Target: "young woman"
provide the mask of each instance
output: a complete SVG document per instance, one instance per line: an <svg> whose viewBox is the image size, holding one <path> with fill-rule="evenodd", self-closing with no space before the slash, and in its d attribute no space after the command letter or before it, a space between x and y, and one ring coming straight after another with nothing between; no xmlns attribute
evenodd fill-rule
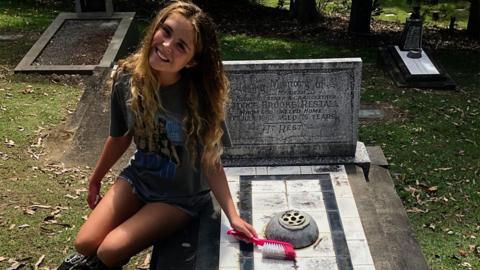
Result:
<svg viewBox="0 0 480 270"><path fill-rule="evenodd" d="M228 100L228 81L225 75L220 57L217 39L211 19L195 5L187 2L175 1L160 11L150 27L138 51L119 63L113 84L110 133L95 169L89 179L88 204L93 210L78 234L75 242L76 254L65 260L60 269L71 269L75 264L96 265L97 269L105 269L122 266L132 256L182 227L195 217L209 199L212 191L229 220L232 227L248 236L257 235L252 226L240 218L234 206L221 162L223 126L225 105ZM102 199L99 194L102 178L131 144L133 138L137 149L130 162Z"/></svg>

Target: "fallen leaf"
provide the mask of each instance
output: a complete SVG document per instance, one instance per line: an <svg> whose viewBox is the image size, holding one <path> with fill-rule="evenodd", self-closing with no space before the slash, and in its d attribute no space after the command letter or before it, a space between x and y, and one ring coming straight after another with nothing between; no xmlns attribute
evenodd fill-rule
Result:
<svg viewBox="0 0 480 270"><path fill-rule="evenodd" d="M460 256L465 257L469 254L465 251L466 250L461 249L459 251Z"/></svg>
<svg viewBox="0 0 480 270"><path fill-rule="evenodd" d="M30 227L30 225L28 224L21 224L23 225L19 225L18 228L20 229Z"/></svg>
<svg viewBox="0 0 480 270"><path fill-rule="evenodd" d="M28 208L24 210L25 215L26 214L33 215L35 214L35 211L31 209Z"/></svg>
<svg viewBox="0 0 480 270"><path fill-rule="evenodd" d="M453 168L451 167L442 167L440 168L436 168L433 170L438 171L445 171L450 170Z"/></svg>
<svg viewBox="0 0 480 270"><path fill-rule="evenodd" d="M38 269L38 268L43 261L45 257L45 255L41 255L39 259L37 261L34 266L34 269Z"/></svg>
<svg viewBox="0 0 480 270"><path fill-rule="evenodd" d="M15 142L14 141L9 139L5 139L5 143L7 147L13 147L15 146Z"/></svg>
<svg viewBox="0 0 480 270"><path fill-rule="evenodd" d="M33 209L39 208L44 209L51 209L52 207L53 206L45 205L38 204L35 204L28 206Z"/></svg>
<svg viewBox="0 0 480 270"><path fill-rule="evenodd" d="M438 186L431 186L433 187L429 187L427 190L428 192L433 193L434 193L438 191Z"/></svg>
<svg viewBox="0 0 480 270"><path fill-rule="evenodd" d="M21 262L17 262L13 263L9 268L6 269L9 270L15 270L19 269L24 266L25 266L25 263Z"/></svg>
<svg viewBox="0 0 480 270"><path fill-rule="evenodd" d="M67 194L64 196L70 199L78 199L79 197L80 196L76 196L69 194Z"/></svg>

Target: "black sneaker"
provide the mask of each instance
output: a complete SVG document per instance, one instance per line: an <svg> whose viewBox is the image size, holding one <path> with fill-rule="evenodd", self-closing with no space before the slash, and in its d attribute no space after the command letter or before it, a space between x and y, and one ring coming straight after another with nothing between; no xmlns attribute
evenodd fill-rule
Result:
<svg viewBox="0 0 480 270"><path fill-rule="evenodd" d="M89 258L79 253L76 252L72 254L65 258L61 265L56 269L58 270L88 270L92 269L89 262Z"/></svg>

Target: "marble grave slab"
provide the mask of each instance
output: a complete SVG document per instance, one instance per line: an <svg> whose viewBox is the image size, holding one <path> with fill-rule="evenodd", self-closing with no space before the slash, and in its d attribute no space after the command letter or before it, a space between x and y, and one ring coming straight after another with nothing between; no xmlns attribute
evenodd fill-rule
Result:
<svg viewBox="0 0 480 270"><path fill-rule="evenodd" d="M222 211L220 227L219 270L246 270L281 269L314 270L318 269L333 270L374 270L375 268L345 169L344 165L331 165L329 166L293 166L271 167L233 167L225 169L232 194L241 216L252 224L258 232L260 237L264 237L264 231L267 223L274 214L291 209L295 209L308 213L316 222L319 229L319 238L312 246L297 250L297 262L279 260L263 259L260 251L251 245L240 242L225 233L229 228L228 220Z"/></svg>

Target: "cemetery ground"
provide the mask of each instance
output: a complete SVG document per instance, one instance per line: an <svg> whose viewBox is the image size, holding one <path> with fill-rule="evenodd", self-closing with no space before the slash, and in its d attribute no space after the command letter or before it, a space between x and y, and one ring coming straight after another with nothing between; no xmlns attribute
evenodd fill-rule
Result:
<svg viewBox="0 0 480 270"><path fill-rule="evenodd" d="M458 91L445 91L396 88L385 72L377 66L376 45L392 39L400 34L401 25L373 22L373 37L356 39L345 34L346 22L336 18L326 19L319 27L308 26L302 29L292 25L276 26L276 30L235 26L234 22L221 25L221 44L225 60L250 59L316 58L341 57L362 57L363 69L361 102L390 111L386 119L361 122L359 140L368 145L381 146L389 162L396 189L402 200L417 238L432 269L480 269L480 106L480 47L478 41L469 41L460 33L449 35L438 29L426 29L425 44L458 84ZM92 168L80 164L73 166L47 160L50 147L62 147L54 144L53 133L67 140L73 130L58 134L59 127L72 114L83 91L86 76L30 75L13 74L13 69L56 15L53 7L36 9L26 6L13 6L2 3L0 5L0 36L5 38L0 40L0 186L0 268L24 264L28 268L54 268L66 254L70 253L75 235L89 211L86 201L86 180ZM148 266L148 253L144 252L131 261L129 268ZM113 181L115 173L107 175L104 187Z"/></svg>

